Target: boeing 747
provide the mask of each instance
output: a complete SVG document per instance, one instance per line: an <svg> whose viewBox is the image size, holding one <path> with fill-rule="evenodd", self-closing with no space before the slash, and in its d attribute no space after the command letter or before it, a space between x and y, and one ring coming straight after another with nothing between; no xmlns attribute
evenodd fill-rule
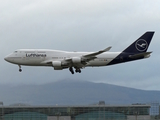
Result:
<svg viewBox="0 0 160 120"><path fill-rule="evenodd" d="M66 69L68 68L71 73L74 74L74 68L76 73L81 73L81 69L87 67L94 67L112 65L127 62L146 58L150 57L151 52L147 52L147 50L154 34L154 32L150 31L144 34L134 42L131 45L121 52L108 52L111 48L111 46L99 51L95 52L72 52L56 50L42 49L20 49L15 51L9 55L4 58L7 61L11 63L19 65L19 69L20 73L22 71L21 67L22 65L29 66L50 66L54 68L54 70L61 70Z"/></svg>

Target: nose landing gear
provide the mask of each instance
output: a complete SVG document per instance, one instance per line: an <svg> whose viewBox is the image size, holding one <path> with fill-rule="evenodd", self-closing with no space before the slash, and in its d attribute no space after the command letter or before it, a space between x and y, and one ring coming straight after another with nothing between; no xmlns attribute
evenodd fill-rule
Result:
<svg viewBox="0 0 160 120"><path fill-rule="evenodd" d="M22 72L21 65L17 65L19 66L19 72Z"/></svg>

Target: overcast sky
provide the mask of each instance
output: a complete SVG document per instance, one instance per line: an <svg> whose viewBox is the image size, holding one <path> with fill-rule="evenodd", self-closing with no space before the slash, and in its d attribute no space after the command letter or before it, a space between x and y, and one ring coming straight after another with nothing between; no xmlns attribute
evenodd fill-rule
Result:
<svg viewBox="0 0 160 120"><path fill-rule="evenodd" d="M65 79L80 80L84 80L96 82L100 82L135 88L147 90L160 90L160 37L160 0L78 0L13 0L0 0L0 84L43 84ZM155 31L155 34L148 50L153 51L152 56L148 59L127 63L105 67L91 68L87 68L83 69L81 74L71 74L68 69L61 71L56 71L51 67L28 67L22 66L23 72L19 74L18 67L19 66L8 63L4 61L4 57L17 49L25 48L27 49L31 48L38 49L53 49L71 51L98 51L112 45L111 51L121 51L147 31Z"/></svg>

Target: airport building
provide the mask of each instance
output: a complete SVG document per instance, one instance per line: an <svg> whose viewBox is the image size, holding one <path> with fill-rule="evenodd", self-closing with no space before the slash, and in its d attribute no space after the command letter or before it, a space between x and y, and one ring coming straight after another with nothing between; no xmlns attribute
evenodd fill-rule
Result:
<svg viewBox="0 0 160 120"><path fill-rule="evenodd" d="M150 105L139 104L133 105L122 105L116 106L101 104L103 105L99 104L98 105L80 106L58 106L60 105L52 106L27 106L23 105L5 106L0 106L0 120L149 120L151 119L150 114Z"/></svg>

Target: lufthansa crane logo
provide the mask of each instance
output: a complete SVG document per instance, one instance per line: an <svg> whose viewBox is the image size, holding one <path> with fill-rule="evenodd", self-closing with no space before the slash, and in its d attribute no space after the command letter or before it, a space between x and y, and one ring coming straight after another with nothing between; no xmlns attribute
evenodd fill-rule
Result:
<svg viewBox="0 0 160 120"><path fill-rule="evenodd" d="M148 42L147 44L146 40L142 39L140 39L136 42L135 46L137 50L141 52L145 51L148 47Z"/></svg>

